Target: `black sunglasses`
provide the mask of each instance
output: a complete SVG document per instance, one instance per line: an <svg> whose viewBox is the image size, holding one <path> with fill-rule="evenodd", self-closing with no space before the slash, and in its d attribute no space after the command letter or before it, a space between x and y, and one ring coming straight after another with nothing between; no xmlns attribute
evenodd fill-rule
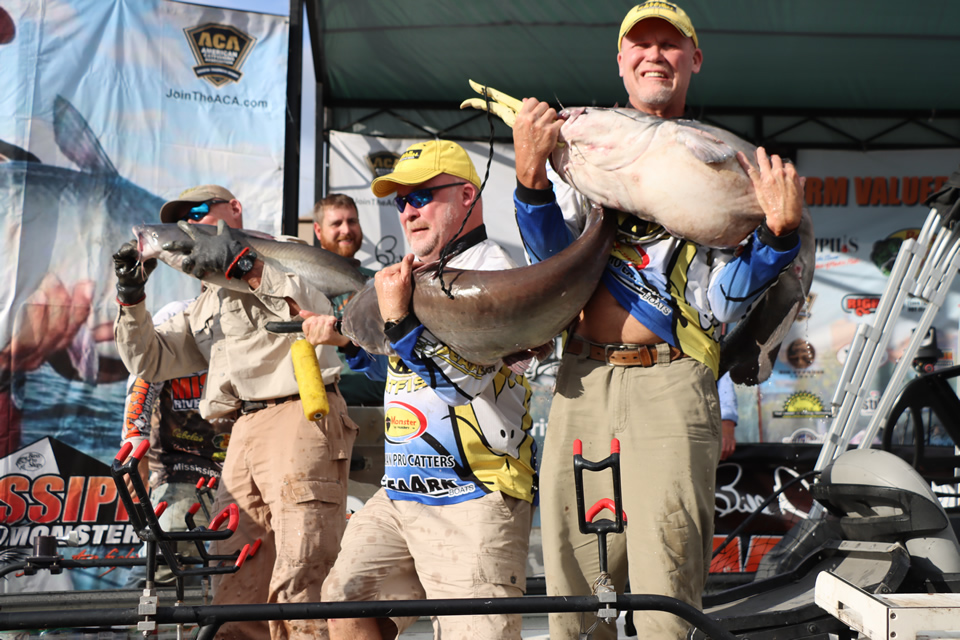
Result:
<svg viewBox="0 0 960 640"><path fill-rule="evenodd" d="M467 184L466 182L457 182L419 189L404 196L397 195L394 199L399 212L402 214L408 202L414 209L419 209L431 202L433 199L433 191L453 186L457 186Z"/></svg>
<svg viewBox="0 0 960 640"><path fill-rule="evenodd" d="M186 220L199 221L208 215L212 206L221 203L228 202L227 200L215 198L201 203L191 208L182 219Z"/></svg>

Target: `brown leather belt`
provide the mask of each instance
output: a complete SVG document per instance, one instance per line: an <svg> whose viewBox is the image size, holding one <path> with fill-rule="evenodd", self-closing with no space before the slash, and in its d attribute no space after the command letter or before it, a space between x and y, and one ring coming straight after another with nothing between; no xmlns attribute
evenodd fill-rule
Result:
<svg viewBox="0 0 960 640"><path fill-rule="evenodd" d="M564 352L577 356L585 354L587 358L602 362L614 366L633 366L650 367L659 363L658 345L644 345L611 343L607 344L598 344L589 342L577 336L572 336L567 343ZM669 357L664 362L674 361L686 355L678 348L661 343L660 349Z"/></svg>

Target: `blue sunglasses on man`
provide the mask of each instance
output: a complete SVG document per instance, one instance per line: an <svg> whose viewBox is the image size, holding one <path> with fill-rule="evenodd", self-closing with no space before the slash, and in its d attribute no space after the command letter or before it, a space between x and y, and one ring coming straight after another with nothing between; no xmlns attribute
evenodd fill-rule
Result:
<svg viewBox="0 0 960 640"><path fill-rule="evenodd" d="M182 219L198 222L208 215L212 206L218 204L228 202L227 200L215 198L203 202L193 207L186 213Z"/></svg>
<svg viewBox="0 0 960 640"><path fill-rule="evenodd" d="M453 186L457 186L465 184L467 182L457 182L419 189L404 196L397 195L394 200L399 212L402 214L408 202L414 209L419 209L428 204L434 199L433 191Z"/></svg>

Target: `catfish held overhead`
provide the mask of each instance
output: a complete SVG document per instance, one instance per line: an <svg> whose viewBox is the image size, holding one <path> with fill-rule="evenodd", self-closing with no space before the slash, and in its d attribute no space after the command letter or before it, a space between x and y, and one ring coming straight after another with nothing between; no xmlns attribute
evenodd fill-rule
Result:
<svg viewBox="0 0 960 640"><path fill-rule="evenodd" d="M595 290L606 263L616 230L616 215L603 212L597 206L589 213L586 228L579 238L563 251L535 265L500 271L471 271L445 268L442 276L453 297L449 298L441 289L436 263L426 264L415 270L412 310L426 328L441 341L466 360L479 365L492 365L503 358L537 348L552 340L578 315ZM371 353L389 355L394 354L384 333L373 281L346 304L342 326L342 333Z"/></svg>
<svg viewBox="0 0 960 640"><path fill-rule="evenodd" d="M671 234L707 247L730 248L739 244L765 219L752 183L736 159L736 151L742 151L752 163L756 148L730 132L691 120L668 120L626 108L577 107L561 110L558 116L565 121L560 130L559 144L551 156L551 163L562 179L594 203L633 214L642 219L660 224ZM480 93L486 91L492 102L470 98L460 105L490 111L512 126L522 102L498 91L471 81L471 86Z"/></svg>
<svg viewBox="0 0 960 640"><path fill-rule="evenodd" d="M642 219L660 224L671 234L707 247L732 248L744 240L765 219L753 186L735 156L741 150L752 163L757 148L726 130L688 120L666 120L631 109L579 107L561 110L559 117L563 119L557 148L552 152L551 163L563 180L594 203L632 213ZM759 384L769 376L782 340L799 313L811 288L814 266L814 240L810 216L806 211L800 224L801 248L799 255L737 325L736 329L721 345L721 372L728 371L738 384ZM470 81L471 87L489 99L468 99L460 105L491 111L512 127L522 102L499 91Z"/></svg>

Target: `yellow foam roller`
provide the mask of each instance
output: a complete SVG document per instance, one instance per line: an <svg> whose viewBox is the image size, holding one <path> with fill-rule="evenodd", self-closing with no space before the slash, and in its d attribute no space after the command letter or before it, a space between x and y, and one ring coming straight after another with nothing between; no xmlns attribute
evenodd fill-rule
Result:
<svg viewBox="0 0 960 640"><path fill-rule="evenodd" d="M297 380L304 413L307 419L313 421L318 420L329 413L329 405L319 365L314 347L306 339L299 339L291 346L291 354L295 375Z"/></svg>

